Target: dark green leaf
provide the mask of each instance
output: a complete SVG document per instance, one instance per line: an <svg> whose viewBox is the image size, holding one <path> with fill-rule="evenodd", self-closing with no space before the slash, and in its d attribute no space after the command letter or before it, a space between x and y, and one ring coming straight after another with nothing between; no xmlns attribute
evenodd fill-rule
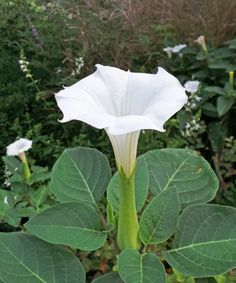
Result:
<svg viewBox="0 0 236 283"><path fill-rule="evenodd" d="M52 171L51 191L55 194L58 200L62 202L77 201L81 201L94 204L98 201L106 189L111 177L111 172L109 164L105 155L94 149L77 147L79 148L66 149L59 158L55 164Z"/></svg>
<svg viewBox="0 0 236 283"><path fill-rule="evenodd" d="M165 252L165 258L171 266L180 272L188 276L195 277L209 277L224 273L236 266L236 209L231 207L227 207L216 205L210 205L202 204L200 205L194 205L185 209L178 221L177 227L177 231L172 250Z"/></svg>
<svg viewBox="0 0 236 283"><path fill-rule="evenodd" d="M220 117L224 115L227 111L229 111L232 106L234 103L235 99L231 97L225 97L221 96L217 98L217 110Z"/></svg>
<svg viewBox="0 0 236 283"><path fill-rule="evenodd" d="M236 69L236 67L229 62L227 61L219 60L217 60L209 64L209 68L212 69L223 69L227 71L232 71Z"/></svg>
<svg viewBox="0 0 236 283"><path fill-rule="evenodd" d="M32 193L30 197L32 205L38 209L40 205L44 203L46 200L49 192L49 188L46 186L42 186L40 187L36 190L36 191Z"/></svg>
<svg viewBox="0 0 236 283"><path fill-rule="evenodd" d="M208 86L204 88L204 91L209 92L213 94L212 96L217 94L221 95L225 95L225 90L223 88L216 86Z"/></svg>
<svg viewBox="0 0 236 283"><path fill-rule="evenodd" d="M98 215L94 207L88 203L80 202L72 202L68 203L62 203L45 210L31 219L25 226L27 230L36 236L50 243L67 245L76 248L89 251L96 250L104 244L107 234L101 231L101 227Z"/></svg>
<svg viewBox="0 0 236 283"><path fill-rule="evenodd" d="M21 233L0 233L0 248L1 252L0 263L0 277L4 283L53 283L51 282L60 283L85 283L85 273L79 259L70 252L62 248L48 244L33 236Z"/></svg>
<svg viewBox="0 0 236 283"><path fill-rule="evenodd" d="M139 234L142 241L145 245L151 244L155 244L163 242L170 238L171 235L175 233L178 217L180 213L180 205L178 196L177 192L175 188L166 190L157 195L149 204L145 209L141 217L140 224L140 229Z"/></svg>
<svg viewBox="0 0 236 283"><path fill-rule="evenodd" d="M207 161L193 150L181 149L163 149L161 150L155 150L147 152L142 156L145 158L148 165L149 173L149 179L150 189L155 196L161 192L170 189L176 189L179 197L182 208L195 203L203 203L212 200L215 196L218 186L218 180L214 172Z"/></svg>
<svg viewBox="0 0 236 283"><path fill-rule="evenodd" d="M118 259L118 270L121 277L125 283L166 283L166 275L164 267L156 255L149 253L144 254L140 255L138 251L131 249L126 249L121 252Z"/></svg>
<svg viewBox="0 0 236 283"><path fill-rule="evenodd" d="M209 129L208 133L208 137L211 143L211 146L214 152L220 152L222 149L224 145L225 139L227 136L228 132L228 128L225 122L219 121L221 122L213 122L209 123L208 127Z"/></svg>
<svg viewBox="0 0 236 283"><path fill-rule="evenodd" d="M48 172L48 169L43 167L37 166L32 166L31 182L33 183L34 182L44 181L49 179L50 177L50 172Z"/></svg>
<svg viewBox="0 0 236 283"><path fill-rule="evenodd" d="M108 273L99 277L92 281L92 283L123 283L124 281L120 278L119 274L115 272L110 272L112 273Z"/></svg>

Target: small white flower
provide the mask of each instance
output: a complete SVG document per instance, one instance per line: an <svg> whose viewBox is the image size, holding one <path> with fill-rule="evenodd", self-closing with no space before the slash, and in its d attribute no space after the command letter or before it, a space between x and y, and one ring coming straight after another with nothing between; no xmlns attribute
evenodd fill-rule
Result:
<svg viewBox="0 0 236 283"><path fill-rule="evenodd" d="M199 86L200 82L196 80L192 80L194 81L187 81L184 85L185 90L191 93L194 93L198 91Z"/></svg>
<svg viewBox="0 0 236 283"><path fill-rule="evenodd" d="M12 156L16 156L23 152L28 151L32 146L32 141L24 138L20 138L20 139L11 144L7 146L7 155Z"/></svg>
<svg viewBox="0 0 236 283"><path fill-rule="evenodd" d="M178 53L183 49L187 47L187 45L185 44L179 44L177 45L172 48L172 52L174 53Z"/></svg>
<svg viewBox="0 0 236 283"><path fill-rule="evenodd" d="M134 170L136 162L136 157L138 141L141 130L150 129L160 131L165 131L163 127L165 122L173 115L182 108L187 101L185 90L177 79L162 68L158 68L158 74L152 74L127 72L117 68L99 65L97 65L97 71L91 75L83 79L77 83L60 91L56 96L56 101L64 116L61 122L67 122L73 120L77 120L82 121L98 129L105 129L111 141L114 151L118 170L123 169L126 175L130 177Z"/></svg>

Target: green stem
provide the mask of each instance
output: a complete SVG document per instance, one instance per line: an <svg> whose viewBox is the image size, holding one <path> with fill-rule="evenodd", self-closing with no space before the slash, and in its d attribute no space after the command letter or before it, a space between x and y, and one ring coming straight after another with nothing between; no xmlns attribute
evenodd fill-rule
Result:
<svg viewBox="0 0 236 283"><path fill-rule="evenodd" d="M26 152L20 152L18 156L22 162L23 168L23 177L25 181L29 181L31 176L31 174L28 163L25 153Z"/></svg>
<svg viewBox="0 0 236 283"><path fill-rule="evenodd" d="M31 175L31 174L27 160L23 162L23 176L26 181L28 181L30 179Z"/></svg>
<svg viewBox="0 0 236 283"><path fill-rule="evenodd" d="M117 240L119 249L122 250L128 248L139 249L140 243L138 237L138 231L139 227L136 209L135 198L134 175L128 177L122 172L120 172L120 199L119 201L120 205L119 209L118 232L118 238Z"/></svg>

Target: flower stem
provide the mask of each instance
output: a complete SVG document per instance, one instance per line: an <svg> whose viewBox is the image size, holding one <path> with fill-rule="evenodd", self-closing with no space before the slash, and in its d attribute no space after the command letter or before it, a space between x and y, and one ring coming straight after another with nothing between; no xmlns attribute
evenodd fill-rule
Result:
<svg viewBox="0 0 236 283"><path fill-rule="evenodd" d="M18 155L21 161L22 161L23 169L23 177L25 181L29 181L29 180L31 176L31 174L28 163L26 156L24 152L22 152Z"/></svg>
<svg viewBox="0 0 236 283"><path fill-rule="evenodd" d="M120 176L120 199L119 201L120 205L119 209L118 232L118 237L117 241L120 250L127 249L125 248L139 249L140 243L138 237L138 231L139 227L136 209L135 198L134 175L133 173L129 178L123 172L119 172Z"/></svg>

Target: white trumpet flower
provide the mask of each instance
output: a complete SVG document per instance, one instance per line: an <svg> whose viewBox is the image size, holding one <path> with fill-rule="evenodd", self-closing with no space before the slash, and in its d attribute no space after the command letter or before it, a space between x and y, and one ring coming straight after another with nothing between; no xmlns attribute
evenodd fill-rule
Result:
<svg viewBox="0 0 236 283"><path fill-rule="evenodd" d="M164 132L164 123L179 110L180 110L187 101L185 90L177 79L162 68L158 68L157 74L135 73L108 66L96 65L97 69L93 74L81 80L75 84L62 90L55 95L57 103L63 114L63 118L60 122L67 122L73 120L77 120L82 121L98 129L105 129L112 143L118 169L123 171L127 177L131 175L135 168L138 140L140 131L144 129L149 129Z"/></svg>
<svg viewBox="0 0 236 283"><path fill-rule="evenodd" d="M9 145L7 147L7 155L12 156L17 156L21 153L29 150L32 146L32 141L24 138L19 138L21 139L17 140Z"/></svg>

